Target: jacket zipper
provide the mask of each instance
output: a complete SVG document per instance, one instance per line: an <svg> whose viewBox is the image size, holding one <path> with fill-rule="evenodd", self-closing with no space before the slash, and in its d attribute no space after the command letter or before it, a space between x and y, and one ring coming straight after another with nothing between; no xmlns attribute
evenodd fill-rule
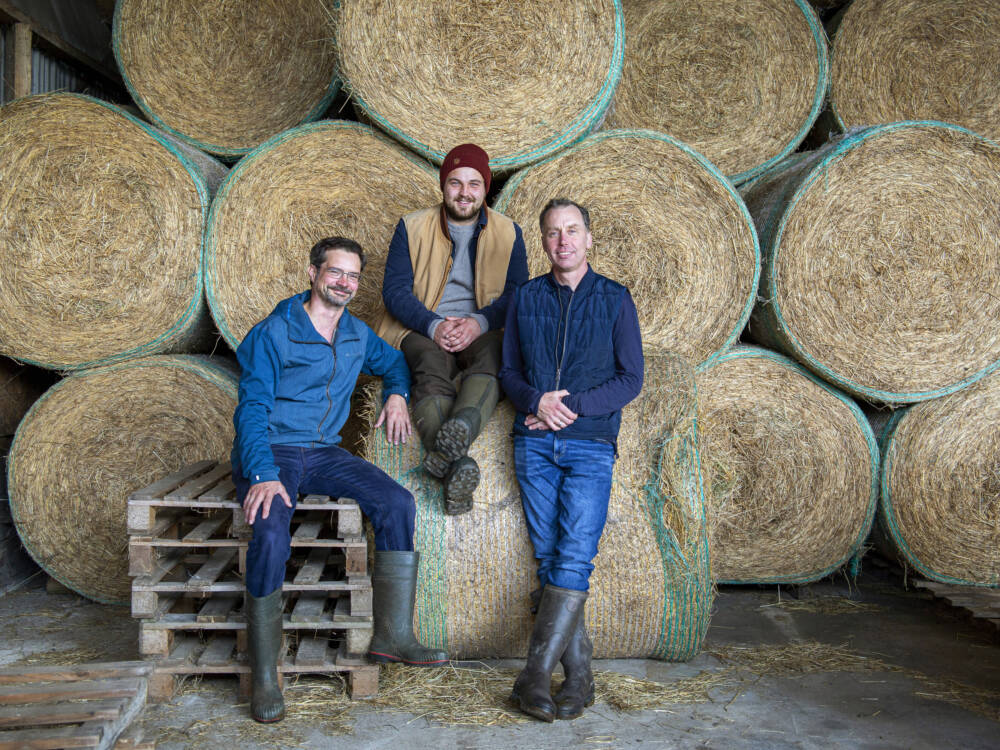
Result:
<svg viewBox="0 0 1000 750"><path fill-rule="evenodd" d="M337 357L335 345L337 331L335 330L330 343L333 360L333 367L331 376L326 387L326 395L328 403L327 409L317 427L318 438L318 442L322 443L323 438L322 427L332 408L332 399L330 395L330 388L335 377L337 366Z"/></svg>
<svg viewBox="0 0 1000 750"><path fill-rule="evenodd" d="M569 315L575 290L571 290L570 296L565 311L565 320L563 324L564 330L563 343L561 355L557 366L556 377L555 390L559 390L562 367L565 360L566 346L568 338L568 329ZM557 295L559 299L561 311L563 307L561 292L557 287Z"/></svg>

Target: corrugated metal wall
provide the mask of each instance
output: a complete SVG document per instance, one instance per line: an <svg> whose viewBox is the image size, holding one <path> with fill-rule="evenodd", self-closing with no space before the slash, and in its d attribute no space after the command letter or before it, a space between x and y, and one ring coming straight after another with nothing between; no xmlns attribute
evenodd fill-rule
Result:
<svg viewBox="0 0 1000 750"><path fill-rule="evenodd" d="M32 77L31 94L55 91L66 91L84 93L103 99L116 100L115 95L104 87L82 76L80 69L60 59L55 58L43 50L33 46L32 53ZM7 26L0 25L0 81L5 80L13 73L6 70L6 62ZM0 105L5 103L3 89L0 85Z"/></svg>

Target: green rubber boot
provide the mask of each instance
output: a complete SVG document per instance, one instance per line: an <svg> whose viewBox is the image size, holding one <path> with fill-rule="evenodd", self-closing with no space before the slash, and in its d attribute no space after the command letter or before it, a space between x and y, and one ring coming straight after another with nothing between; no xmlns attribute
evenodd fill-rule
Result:
<svg viewBox="0 0 1000 750"><path fill-rule="evenodd" d="M556 706L556 718L562 720L571 720L582 716L585 707L593 705L595 697L595 686L591 664L593 645L587 631L582 611L577 626L562 656L561 661L566 677L554 698Z"/></svg>
<svg viewBox="0 0 1000 750"><path fill-rule="evenodd" d="M440 428L451 411L454 401L451 397L439 395L432 395L424 398L412 407L416 429L426 452L423 462L423 468L432 475L438 478L445 478L452 462L435 449L435 442Z"/></svg>
<svg viewBox="0 0 1000 750"><path fill-rule="evenodd" d="M425 667L443 666L448 663L447 652L425 647L415 638L413 631L413 618L419 560L419 553L407 551L375 551L375 556L372 580L373 592L373 637L368 652L373 661L383 663L402 662L409 665Z"/></svg>
<svg viewBox="0 0 1000 750"><path fill-rule="evenodd" d="M251 713L254 720L263 723L273 723L282 720L285 715L285 707L277 676L277 663L282 645L282 592L280 588L265 596L258 598L246 593L245 600L245 610L247 629L248 652L251 670Z"/></svg>

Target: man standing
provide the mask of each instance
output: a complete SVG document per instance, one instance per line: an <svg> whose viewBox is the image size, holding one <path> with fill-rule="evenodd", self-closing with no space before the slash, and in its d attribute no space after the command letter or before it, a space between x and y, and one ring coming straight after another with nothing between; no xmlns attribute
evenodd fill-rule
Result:
<svg viewBox="0 0 1000 750"><path fill-rule="evenodd" d="M299 493L354 497L373 525L376 551L373 578L374 634L369 654L376 660L430 666L446 663L446 653L425 648L413 636L412 622L419 557L413 549L415 505L412 495L377 467L341 448L339 433L348 416L351 396L360 372L383 377L385 402L375 428L384 424L390 443L405 442L412 431L406 404L410 381L402 355L375 335L371 329L346 310L358 287L365 261L361 246L352 240L336 236L318 241L311 251L308 272L312 288L283 301L247 334L237 351L241 372L238 404L234 416L236 434L232 456L232 472L238 498L253 529L246 560L246 613L252 681L251 713L256 721L275 722L284 717L284 705L277 681L276 667L282 638L282 585L290 552L290 519Z"/></svg>
<svg viewBox="0 0 1000 750"><path fill-rule="evenodd" d="M627 288L590 270L586 255L592 244L589 212L571 200L555 198L539 214L543 248L551 263L551 273L533 279L516 291L508 310L503 347L502 386L518 412L514 425L514 460L529 535L537 561L541 592L525 668L517 677L511 697L524 712L546 721L577 718L595 697L591 667L592 645L585 628L583 612L595 556L606 519L622 408L639 394L643 379L643 355L636 308ZM554 701L550 693L551 673L561 659L566 678Z"/></svg>
<svg viewBox="0 0 1000 750"><path fill-rule="evenodd" d="M443 203L404 216L398 224L387 257L382 294L386 310L378 329L379 335L402 350L413 377L413 407L417 431L426 451L423 467L431 474L444 480L445 513L457 514L469 511L480 476L478 464L465 454L495 409L499 396L497 376L500 365L503 325L511 293L528 278L525 249L521 229L511 220L483 205L492 180L486 152L475 144L462 144L448 153L439 171ZM455 380L461 374L461 386L456 390Z"/></svg>

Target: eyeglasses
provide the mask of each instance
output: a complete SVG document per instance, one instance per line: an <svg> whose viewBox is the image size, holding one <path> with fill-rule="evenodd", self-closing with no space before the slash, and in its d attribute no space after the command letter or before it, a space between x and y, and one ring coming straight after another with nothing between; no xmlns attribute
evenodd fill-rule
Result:
<svg viewBox="0 0 1000 750"><path fill-rule="evenodd" d="M336 267L327 267L324 273L335 281L338 281L345 276L349 282L356 284L360 282L361 274L357 272L348 272Z"/></svg>

